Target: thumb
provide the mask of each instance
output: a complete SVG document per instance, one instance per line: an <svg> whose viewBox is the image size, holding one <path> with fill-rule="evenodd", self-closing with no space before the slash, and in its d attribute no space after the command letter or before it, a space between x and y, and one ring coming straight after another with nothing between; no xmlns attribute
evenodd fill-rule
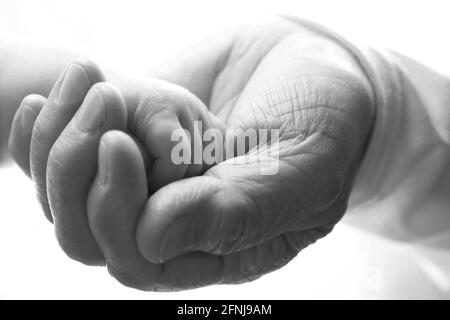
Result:
<svg viewBox="0 0 450 320"><path fill-rule="evenodd" d="M142 255L154 263L161 263L173 258L192 252L199 251L215 254L226 255L260 245L271 239L296 231L312 234L308 231L327 230L326 226L333 225L345 209L346 201L336 201L341 190L340 186L334 182L332 165L320 157L310 156L298 160L301 164L300 168L280 162L278 171L273 175L262 175L260 171L264 161L270 161L261 155L256 162L252 160L240 164L236 162L239 157L224 162L212 168L203 176L186 179L169 184L158 191L149 199L137 227L137 242Z"/></svg>

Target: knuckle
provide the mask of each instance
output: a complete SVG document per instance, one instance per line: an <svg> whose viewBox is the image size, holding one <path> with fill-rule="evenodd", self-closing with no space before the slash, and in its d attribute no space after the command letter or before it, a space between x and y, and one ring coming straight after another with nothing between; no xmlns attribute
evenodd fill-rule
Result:
<svg viewBox="0 0 450 320"><path fill-rule="evenodd" d="M70 148L70 144L64 139L58 139L56 143L51 147L48 157L47 164L47 172L49 173L56 172L60 172L60 171L65 169L66 168L65 163L65 156L68 152Z"/></svg>
<svg viewBox="0 0 450 320"><path fill-rule="evenodd" d="M157 96L153 96L140 102L136 110L135 117L136 128L139 132L148 127L151 123L170 120L179 120L176 112L170 104L161 100L162 98Z"/></svg>
<svg viewBox="0 0 450 320"><path fill-rule="evenodd" d="M156 277L152 276L144 277L138 277L131 272L114 266L112 263L108 262L107 265L107 270L110 275L123 285L132 288L144 291L157 291L157 286Z"/></svg>

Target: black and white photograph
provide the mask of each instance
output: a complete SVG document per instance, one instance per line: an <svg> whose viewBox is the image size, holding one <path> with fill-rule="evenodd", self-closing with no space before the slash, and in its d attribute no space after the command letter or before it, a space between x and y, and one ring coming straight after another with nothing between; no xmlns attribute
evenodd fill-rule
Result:
<svg viewBox="0 0 450 320"><path fill-rule="evenodd" d="M446 1L266 0L192 1L85 0L0 0L0 300L152 300L177 301L162 311L165 316L206 318L255 317L265 319L282 314L274 300L450 300L450 3Z"/></svg>

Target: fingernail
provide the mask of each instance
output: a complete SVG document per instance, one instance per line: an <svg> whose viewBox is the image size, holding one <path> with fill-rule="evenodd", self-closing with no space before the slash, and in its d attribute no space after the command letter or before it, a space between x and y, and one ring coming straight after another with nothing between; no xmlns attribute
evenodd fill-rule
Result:
<svg viewBox="0 0 450 320"><path fill-rule="evenodd" d="M23 133L28 135L32 133L34 127L35 121L38 115L34 110L26 105L23 105L21 112L21 121L22 131Z"/></svg>
<svg viewBox="0 0 450 320"><path fill-rule="evenodd" d="M109 159L107 148L107 143L106 143L103 138L100 142L99 149L99 155L98 176L98 182L102 185L106 185L108 180L108 157Z"/></svg>
<svg viewBox="0 0 450 320"><path fill-rule="evenodd" d="M78 103L82 101L84 96L90 87L90 82L88 77L83 69L80 65L76 64L71 64L65 73L61 86L58 92L58 101L63 104L71 104Z"/></svg>
<svg viewBox="0 0 450 320"><path fill-rule="evenodd" d="M76 115L76 119L75 120L79 128L86 132L92 132L100 130L104 126L106 116L103 98L100 92L95 89L91 89L86 96L86 97Z"/></svg>

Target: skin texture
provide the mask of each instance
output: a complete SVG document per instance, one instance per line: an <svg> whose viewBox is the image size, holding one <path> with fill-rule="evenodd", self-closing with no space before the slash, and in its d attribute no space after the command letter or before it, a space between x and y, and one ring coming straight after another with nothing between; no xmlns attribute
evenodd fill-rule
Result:
<svg viewBox="0 0 450 320"><path fill-rule="evenodd" d="M31 172L44 207L51 212L60 244L68 255L86 264L106 264L110 273L125 285L145 290L179 290L219 283L237 283L255 279L286 264L302 249L328 233L344 214L355 175L364 153L374 118L372 94L368 81L352 56L336 43L306 30L290 21L280 19L267 24L239 27L214 37L174 58L149 74L160 81L143 78L128 79L112 84L94 84L104 78L99 68L90 62L75 62L87 77L79 77L72 89L85 88L63 113L51 93L48 100L39 96L27 97L16 115L10 140L10 151L27 173L27 149L31 142ZM167 158L171 148L170 133L177 126L189 129L194 120L202 120L206 128L233 129L279 129L279 171L274 175L261 175L258 168L268 158L264 150L247 150L254 162L237 163L232 159L208 168L202 165L174 166ZM84 111L103 119L90 125L79 119ZM20 122L24 113L32 109L38 120ZM21 122L32 128L31 135L18 132ZM64 72L51 92L56 92ZM88 98L94 94L100 95L99 99Z"/></svg>

